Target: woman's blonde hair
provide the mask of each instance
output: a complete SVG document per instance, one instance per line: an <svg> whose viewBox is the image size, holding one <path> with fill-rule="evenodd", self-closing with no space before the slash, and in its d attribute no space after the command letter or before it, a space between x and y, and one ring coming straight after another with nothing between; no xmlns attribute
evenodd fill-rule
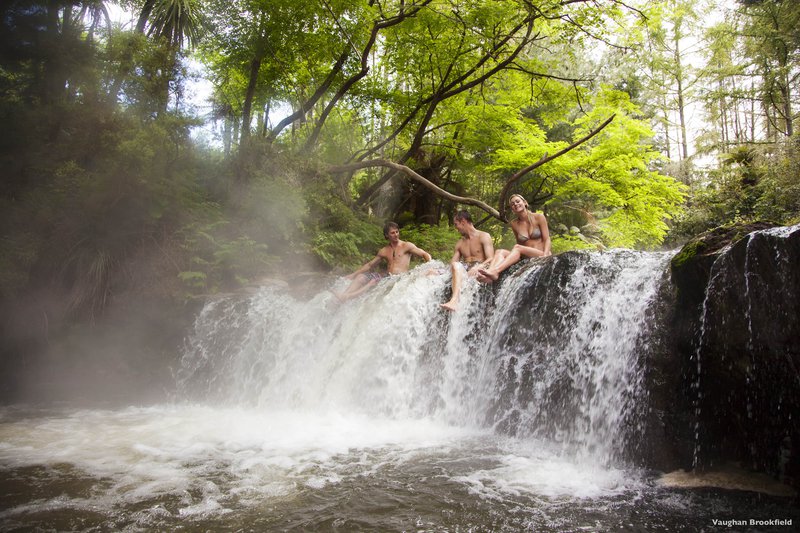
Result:
<svg viewBox="0 0 800 533"><path fill-rule="evenodd" d="M515 193L516 194L512 194L509 198L508 201L509 205L513 199L513 198L518 197L522 200L526 208L530 207L529 206L527 200L521 194Z"/></svg>

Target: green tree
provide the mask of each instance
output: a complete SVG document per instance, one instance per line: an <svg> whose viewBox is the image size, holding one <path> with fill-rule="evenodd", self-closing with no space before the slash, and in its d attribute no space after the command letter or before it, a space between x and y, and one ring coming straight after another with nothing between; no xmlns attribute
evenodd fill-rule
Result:
<svg viewBox="0 0 800 533"><path fill-rule="evenodd" d="M202 0L145 0L133 3L138 9L139 15L136 28L138 33L146 34L164 48L164 63L156 74L161 86L161 98L157 105L159 112L165 113L170 100L170 86L178 93L180 86L176 81L180 74L180 52L186 46L191 49L198 45L205 29ZM128 73L123 69L115 85L116 91ZM112 90L112 96L116 97L117 92Z"/></svg>
<svg viewBox="0 0 800 533"><path fill-rule="evenodd" d="M744 7L744 14L742 32L744 39L745 54L751 61L751 68L761 79L762 84L760 88L766 121L767 138L774 139L776 135L791 137L794 132L794 123L798 113L797 100L800 89L800 28L800 5L796 2L777 0L741 1Z"/></svg>

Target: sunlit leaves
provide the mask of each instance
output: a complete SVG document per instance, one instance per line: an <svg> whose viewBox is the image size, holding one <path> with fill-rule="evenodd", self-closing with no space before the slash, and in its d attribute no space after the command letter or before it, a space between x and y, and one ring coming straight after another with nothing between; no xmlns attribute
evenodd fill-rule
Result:
<svg viewBox="0 0 800 533"><path fill-rule="evenodd" d="M569 154L574 177L558 190L552 203L580 201L585 208L598 214L599 223L608 244L619 246L656 246L662 241L668 230L666 221L682 211L685 187L673 179L652 170L653 163L663 156L651 147L652 132L644 122L635 118L637 110L624 93L605 87L597 97L592 111L579 121L579 128L589 129L613 111L617 114L615 120L589 143L589 150L577 150Z"/></svg>

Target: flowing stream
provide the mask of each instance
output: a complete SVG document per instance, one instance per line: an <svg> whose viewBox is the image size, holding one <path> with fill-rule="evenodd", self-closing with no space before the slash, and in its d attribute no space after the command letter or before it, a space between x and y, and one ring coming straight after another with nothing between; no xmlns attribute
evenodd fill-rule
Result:
<svg viewBox="0 0 800 533"><path fill-rule="evenodd" d="M65 531L152 530L357 531L696 531L735 517L788 518L785 500L753 493L678 489L662 485L658 473L637 468L628 456L639 444L648 391L643 381L651 340L658 330L657 301L671 254L616 251L558 257L526 264L492 287L469 280L464 286L459 310L450 314L438 308L449 292L450 277L444 264L432 263L384 280L361 298L341 304L327 291L301 302L278 288L264 287L251 295L229 295L208 302L196 320L176 372L175 400L170 403L114 409L83 409L67 406L6 406L0 412L1 530L8 531L36 529Z"/></svg>

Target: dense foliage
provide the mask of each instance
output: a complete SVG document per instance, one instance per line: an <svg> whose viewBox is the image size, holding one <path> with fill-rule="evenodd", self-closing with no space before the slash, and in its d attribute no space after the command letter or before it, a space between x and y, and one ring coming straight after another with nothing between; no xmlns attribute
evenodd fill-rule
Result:
<svg viewBox="0 0 800 533"><path fill-rule="evenodd" d="M5 172L0 199L0 290L7 309L30 329L53 326L100 317L112 301L133 295L175 302L241 286L265 276L290 277L307 270L352 270L384 243L380 228L386 218L400 221L406 237L447 261L457 236L449 224L458 205L388 169L371 166L343 173L330 167L380 158L406 165L439 188L496 206L501 214L509 177L545 156L570 148L561 156L520 177L509 190L521 193L550 220L554 251L615 246L653 248L733 220L769 218L778 222L796 221L800 212L800 149L794 127L798 106L799 4L777 0L736 2L707 28L708 6L699 0L626 3L614 1L432 0L399 1L131 0L119 3L132 12L129 26L112 25L107 11L115 2L45 2L15 0L0 6L0 162ZM212 89L210 114L198 117L186 96L188 60L200 61ZM511 244L506 222L472 207L473 215L501 247ZM687 133L687 107L704 109L707 119L694 145ZM585 142L572 146L613 115L613 121ZM193 131L213 141L197 143Z"/></svg>

